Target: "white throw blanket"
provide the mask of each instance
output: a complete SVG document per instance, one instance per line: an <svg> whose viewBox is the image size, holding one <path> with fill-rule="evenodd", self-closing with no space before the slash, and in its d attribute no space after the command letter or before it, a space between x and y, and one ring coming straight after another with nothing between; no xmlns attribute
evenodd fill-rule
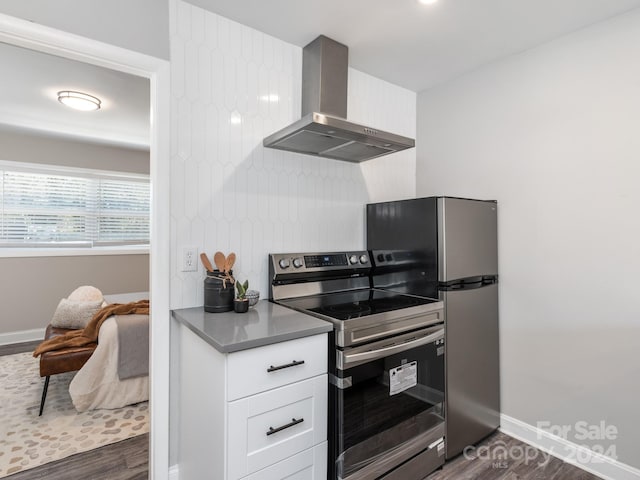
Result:
<svg viewBox="0 0 640 480"><path fill-rule="evenodd" d="M70 384L69 391L75 408L80 412L98 408L113 409L148 400L149 394L149 376L120 380L118 376L118 346L117 325L113 316L104 321L99 332L98 346L87 362L78 372Z"/></svg>

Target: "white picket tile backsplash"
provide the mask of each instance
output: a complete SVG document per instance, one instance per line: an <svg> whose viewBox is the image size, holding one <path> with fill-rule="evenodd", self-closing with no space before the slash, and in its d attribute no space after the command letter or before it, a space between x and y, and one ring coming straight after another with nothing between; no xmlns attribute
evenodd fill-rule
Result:
<svg viewBox="0 0 640 480"><path fill-rule="evenodd" d="M204 269L194 272L179 272L177 255L181 246L196 246L211 257L216 250L237 253L238 259L234 271L236 278L249 279L252 288L259 290L264 299L267 295L267 256L269 252L357 249L364 247L364 206L367 202L409 197L415 195L415 149L359 164L324 159L263 148L261 139L300 118L302 49L182 1L172 2L171 43L172 122L171 131L171 238L172 251L171 308L202 305ZM416 126L416 97L415 93L349 68L348 119L415 138Z"/></svg>

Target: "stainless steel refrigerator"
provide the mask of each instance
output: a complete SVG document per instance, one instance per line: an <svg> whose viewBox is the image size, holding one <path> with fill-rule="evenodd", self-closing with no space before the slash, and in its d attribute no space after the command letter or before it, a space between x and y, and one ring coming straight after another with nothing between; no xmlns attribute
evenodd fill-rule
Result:
<svg viewBox="0 0 640 480"><path fill-rule="evenodd" d="M451 458L461 453L466 446L475 444L498 428L500 411L498 308L497 202L444 197L429 197L416 199L371 204L367 205L367 247L372 253L374 286L444 300L446 347L445 352L446 388L445 397L446 457Z"/></svg>

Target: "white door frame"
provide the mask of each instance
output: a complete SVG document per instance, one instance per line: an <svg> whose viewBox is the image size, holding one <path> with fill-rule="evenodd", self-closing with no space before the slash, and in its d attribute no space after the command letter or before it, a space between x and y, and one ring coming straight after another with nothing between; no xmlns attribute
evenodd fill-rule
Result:
<svg viewBox="0 0 640 480"><path fill-rule="evenodd" d="M170 312L169 308L170 262L169 186L170 170L170 67L167 61L6 15L0 13L0 41L11 44L147 78L150 80L151 129L150 148L151 206L150 296L153 318L150 327L150 443L149 478L156 480L167 480L169 471L169 380Z"/></svg>

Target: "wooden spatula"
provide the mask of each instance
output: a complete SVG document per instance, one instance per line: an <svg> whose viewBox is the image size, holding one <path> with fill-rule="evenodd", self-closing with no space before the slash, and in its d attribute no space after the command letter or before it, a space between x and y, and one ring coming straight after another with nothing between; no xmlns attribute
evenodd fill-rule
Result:
<svg viewBox="0 0 640 480"><path fill-rule="evenodd" d="M200 255L201 260L203 265L206 269L209 272L213 272L213 267L209 260L207 256L203 251Z"/></svg>
<svg viewBox="0 0 640 480"><path fill-rule="evenodd" d="M222 252L218 251L214 254L214 262L217 268L220 272L224 272L225 270L226 262L226 258L225 256Z"/></svg>
<svg viewBox="0 0 640 480"><path fill-rule="evenodd" d="M232 251L226 259L225 271L227 272L227 273L231 271L235 263L236 259L236 254Z"/></svg>

